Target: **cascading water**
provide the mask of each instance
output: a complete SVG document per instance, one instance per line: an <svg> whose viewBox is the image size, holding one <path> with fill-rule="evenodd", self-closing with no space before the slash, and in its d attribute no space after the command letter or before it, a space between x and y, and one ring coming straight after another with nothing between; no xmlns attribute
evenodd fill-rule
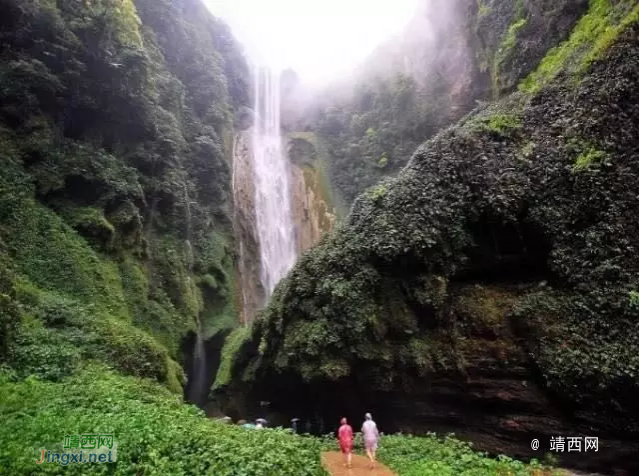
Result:
<svg viewBox="0 0 639 476"><path fill-rule="evenodd" d="M277 284L292 267L296 258L295 235L290 193L291 174L289 164L283 152L280 124L280 74L265 68L257 68L255 83L255 121L253 133L253 163L255 175L255 209L261 261L261 281L268 298Z"/></svg>
<svg viewBox="0 0 639 476"><path fill-rule="evenodd" d="M193 351L193 356L192 371L189 377L191 379L188 398L191 401L197 404L203 403L206 398L205 379L206 373L205 351L202 324L200 320L200 316L196 314L196 324L197 324L195 345ZM186 227L185 253L188 273L187 282L190 289L195 286L190 275L193 271L194 260L192 242L191 244L192 230L192 220L189 193L185 182L184 189L185 215Z"/></svg>
<svg viewBox="0 0 639 476"><path fill-rule="evenodd" d="M198 317L197 322L197 328L195 344L193 351L193 368L191 378L192 378L192 382L190 386L188 398L191 402L198 404L203 403L206 399L207 390L205 386L206 372L206 357L202 326Z"/></svg>

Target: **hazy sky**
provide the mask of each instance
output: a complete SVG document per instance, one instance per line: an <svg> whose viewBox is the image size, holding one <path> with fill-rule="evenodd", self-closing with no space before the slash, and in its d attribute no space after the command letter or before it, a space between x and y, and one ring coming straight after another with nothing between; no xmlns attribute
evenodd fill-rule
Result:
<svg viewBox="0 0 639 476"><path fill-rule="evenodd" d="M337 78L361 61L383 40L401 31L414 12L419 0L204 0L214 14L225 19L231 26L236 37L241 41L249 55L253 57L260 56L262 62L278 67L292 67L306 81L316 83Z"/></svg>

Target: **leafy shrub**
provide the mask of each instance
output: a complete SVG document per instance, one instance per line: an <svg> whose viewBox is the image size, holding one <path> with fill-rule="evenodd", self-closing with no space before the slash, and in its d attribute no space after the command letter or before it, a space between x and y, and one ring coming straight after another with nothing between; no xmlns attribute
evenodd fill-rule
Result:
<svg viewBox="0 0 639 476"><path fill-rule="evenodd" d="M382 437L378 454L381 461L385 462L401 476L474 476L499 475L524 476L550 474L550 470L542 473L543 467L534 459L529 465L502 455L497 458L489 458L486 454L473 451L470 444L457 440L450 436L442 438L432 434L426 437L416 437L401 435L390 435Z"/></svg>
<svg viewBox="0 0 639 476"><path fill-rule="evenodd" d="M0 465L5 473L17 476L35 474L89 474L102 475L159 474L170 476L193 474L203 475L252 476L322 476L326 474L320 467L320 442L314 439L298 437L287 431L272 429L256 431L216 422L206 418L202 411L182 403L180 399L163 388L149 381L119 376L98 366L90 366L79 375L57 383L43 382L34 378L13 383L7 374L0 374L0 413L3 423L0 429ZM64 468L58 464L35 465L38 448L60 449L65 434L113 432L118 445L118 462L110 464L72 464Z"/></svg>

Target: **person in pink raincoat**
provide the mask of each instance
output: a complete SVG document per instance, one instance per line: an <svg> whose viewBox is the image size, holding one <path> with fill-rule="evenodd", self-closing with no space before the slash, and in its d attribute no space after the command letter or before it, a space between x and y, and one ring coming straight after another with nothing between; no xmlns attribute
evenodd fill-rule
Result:
<svg viewBox="0 0 639 476"><path fill-rule="evenodd" d="M338 437L340 448L344 456L345 464L347 468L351 467L352 454L353 442L353 431L351 426L347 422L347 418L341 418L341 425L338 431Z"/></svg>

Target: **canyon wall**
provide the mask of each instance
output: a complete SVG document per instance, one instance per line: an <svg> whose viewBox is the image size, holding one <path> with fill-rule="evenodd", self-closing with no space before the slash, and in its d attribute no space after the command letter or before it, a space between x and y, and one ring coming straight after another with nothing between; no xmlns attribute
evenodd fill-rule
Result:
<svg viewBox="0 0 639 476"><path fill-rule="evenodd" d="M290 134L287 140L287 154L292 166L292 178L293 212L296 231L296 241L299 255L319 243L323 235L331 231L335 223L337 213L334 203L326 170L317 148L316 137L312 134Z"/></svg>
<svg viewBox="0 0 639 476"><path fill-rule="evenodd" d="M252 139L253 130L249 128L236 134L235 139L233 158L233 184L234 216L233 220L237 265L238 287L239 291L237 294L240 323L245 326L249 325L253 321L258 310L262 309L266 300L265 292L260 280L260 265L259 240L256 227L255 208L255 182L253 162Z"/></svg>

